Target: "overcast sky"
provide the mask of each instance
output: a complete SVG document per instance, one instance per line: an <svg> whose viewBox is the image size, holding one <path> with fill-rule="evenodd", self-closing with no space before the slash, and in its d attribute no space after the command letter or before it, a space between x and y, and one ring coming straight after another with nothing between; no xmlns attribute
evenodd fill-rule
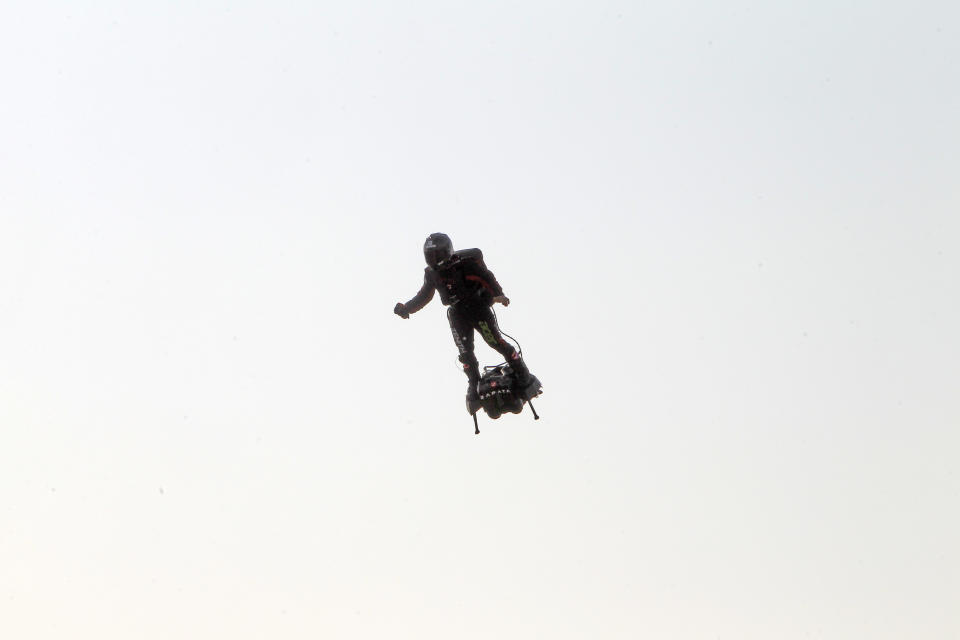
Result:
<svg viewBox="0 0 960 640"><path fill-rule="evenodd" d="M960 637L960 298L960 11L952 2L343 2L13 2L0 7L0 633L19 639L514 638L945 640ZM439 299L405 322L391 313L422 284L422 240L435 230L449 234L457 248L480 247L513 304L496 312L546 389L537 411L482 421L478 437L462 405L466 386ZM478 341L480 363L495 364L499 356Z"/></svg>

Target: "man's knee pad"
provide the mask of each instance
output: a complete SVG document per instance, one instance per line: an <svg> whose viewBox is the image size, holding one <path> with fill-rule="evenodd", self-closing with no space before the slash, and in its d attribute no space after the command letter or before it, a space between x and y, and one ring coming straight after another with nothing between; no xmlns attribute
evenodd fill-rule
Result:
<svg viewBox="0 0 960 640"><path fill-rule="evenodd" d="M466 352L462 353L458 356L458 360L463 364L465 368L469 367L474 368L479 366L478 360L473 352Z"/></svg>
<svg viewBox="0 0 960 640"><path fill-rule="evenodd" d="M476 384L480 378L479 364L476 358L472 353L459 355L459 359L463 366L463 370L468 379L472 384Z"/></svg>

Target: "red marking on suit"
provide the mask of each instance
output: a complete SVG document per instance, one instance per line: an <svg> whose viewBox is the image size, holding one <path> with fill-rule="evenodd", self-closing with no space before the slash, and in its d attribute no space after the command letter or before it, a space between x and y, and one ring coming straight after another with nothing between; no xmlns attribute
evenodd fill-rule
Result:
<svg viewBox="0 0 960 640"><path fill-rule="evenodd" d="M495 293L493 287L481 277L474 275L466 275L465 278L467 280L474 281L479 283L486 289L492 293Z"/></svg>

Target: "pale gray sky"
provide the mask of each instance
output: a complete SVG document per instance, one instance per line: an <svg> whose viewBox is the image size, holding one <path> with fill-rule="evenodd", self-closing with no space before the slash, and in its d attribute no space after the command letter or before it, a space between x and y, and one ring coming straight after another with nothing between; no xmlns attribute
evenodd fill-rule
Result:
<svg viewBox="0 0 960 640"><path fill-rule="evenodd" d="M960 75L960 12L952 2L830 2L351 2L15 2L0 13L0 636L21 639L332 638L950 639L960 637L960 299ZM405 322L390 312L421 285L423 238L443 230L461 247L480 246L514 304L498 313L545 386L538 423L527 413L482 423L479 437L463 407L465 384L438 300ZM478 344L481 363L497 363L497 354Z"/></svg>

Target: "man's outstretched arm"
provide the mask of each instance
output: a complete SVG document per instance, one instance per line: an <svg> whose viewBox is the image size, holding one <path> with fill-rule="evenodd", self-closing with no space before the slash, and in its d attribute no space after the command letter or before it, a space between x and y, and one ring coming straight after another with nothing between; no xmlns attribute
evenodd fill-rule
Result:
<svg viewBox="0 0 960 640"><path fill-rule="evenodd" d="M394 309L394 313L405 319L409 318L409 315L418 311L431 301L435 292L435 288L429 274L425 271L424 278L424 282L420 289L412 299L405 303L398 302Z"/></svg>

